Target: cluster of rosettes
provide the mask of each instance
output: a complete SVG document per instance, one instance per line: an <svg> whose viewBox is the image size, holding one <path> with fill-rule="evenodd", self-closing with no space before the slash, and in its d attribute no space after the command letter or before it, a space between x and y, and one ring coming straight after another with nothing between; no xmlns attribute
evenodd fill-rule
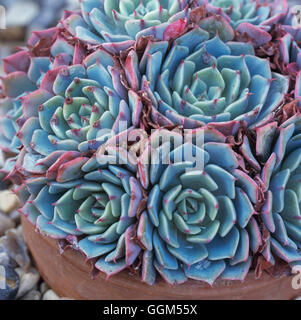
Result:
<svg viewBox="0 0 301 320"><path fill-rule="evenodd" d="M154 284L158 274L169 283L174 284L192 279L206 282L211 285L219 278L229 280L243 280L252 269L258 277L266 269L271 273L283 266L292 267L301 262L301 165L301 47L301 27L296 25L285 0L264 1L256 0L221 1L217 0L169 1L142 0L132 1L82 0L80 12L66 12L57 27L34 33L25 48L5 59L0 98L0 146L8 158L0 175L11 180L22 204L20 211L42 234L57 239L62 249L70 245L84 254L96 269L110 276L126 269L139 274L145 283Z"/></svg>

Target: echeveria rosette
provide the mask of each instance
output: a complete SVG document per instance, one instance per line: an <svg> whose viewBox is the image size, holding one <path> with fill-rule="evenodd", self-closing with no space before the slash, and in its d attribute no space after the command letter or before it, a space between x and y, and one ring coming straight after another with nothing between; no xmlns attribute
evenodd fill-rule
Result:
<svg viewBox="0 0 301 320"><path fill-rule="evenodd" d="M256 0L236 0L232 1L226 0L194 0L191 5L194 11L200 10L201 6L206 10L209 17L205 18L204 21L209 20L211 15L220 15L231 25L236 32L236 40L251 41L255 47L259 47L264 44L268 43L272 38L269 32L273 26L285 17L288 9L287 0L270 0L266 1Z"/></svg>
<svg viewBox="0 0 301 320"><path fill-rule="evenodd" d="M30 222L34 224L39 232L49 237L66 241L72 244L73 248L82 252L88 260L92 261L96 268L110 276L132 265L142 249L134 242L134 227L137 221L135 217L142 198L142 189L135 176L135 167L124 168L120 166L110 165L106 162L101 165L92 157L85 156L77 151L69 151L67 152L55 152L45 158L42 165L44 173L37 176L29 176L17 191L19 195L23 205L20 211Z"/></svg>
<svg viewBox="0 0 301 320"><path fill-rule="evenodd" d="M228 34L224 28L223 40L217 35L210 39L210 34L196 25L192 30L176 39L170 49L167 41L148 41L143 53L139 50L140 60L135 49L130 50L125 60L125 72L129 85L135 90L140 89L147 94L152 106L151 111L153 122L160 126L174 124L189 128L201 127L204 123L225 122L233 120L245 120L248 126L256 124L274 111L281 103L288 89L288 78L280 74L271 72L269 61L255 56L253 46L249 43L233 42L233 35Z"/></svg>
<svg viewBox="0 0 301 320"><path fill-rule="evenodd" d="M231 24L236 30L240 24L249 24L262 27L271 25L276 23L282 18L286 15L288 6L286 0L270 0L266 1L256 0L196 0L191 2L193 7L202 5L206 5L207 12L217 14L221 14L228 19Z"/></svg>
<svg viewBox="0 0 301 320"><path fill-rule="evenodd" d="M19 150L18 148L21 147L21 143L16 134L19 129L16 121L22 111L20 101L16 100L6 97L0 99L0 141L1 149L7 157L0 172L0 179L2 180L12 169L14 165L16 160L15 156L18 154Z"/></svg>
<svg viewBox="0 0 301 320"><path fill-rule="evenodd" d="M47 84L51 93L47 92L46 97L44 90L37 95L26 95L26 103L23 107L23 112L27 119L24 123L18 134L23 145L22 156L16 166L15 170L37 174L43 173L43 166L36 165L52 153L59 152L75 151L92 155L110 137L138 123L142 107L140 99L133 90L128 90L121 84L120 75L121 70L112 56L103 50L99 49L84 59L83 64L77 64L61 67L51 80Z"/></svg>
<svg viewBox="0 0 301 320"><path fill-rule="evenodd" d="M154 284L156 277L156 271L168 282L172 284L185 282L189 278L206 282L212 285L218 277L230 280L243 280L251 267L252 257L258 250L262 243L262 235L256 219L256 209L261 196L260 187L241 165L243 159L233 150L233 146L227 142L227 138L217 130L207 127L193 130L187 142L183 142L181 133L158 129L150 137L150 141L138 161L138 169L141 185L149 190L147 207L140 217L137 232L137 236L145 250L143 254L142 275L142 280L150 284ZM190 154L191 150L194 157L204 160L204 168L186 171L195 167L195 163L191 160L185 159L184 155ZM204 135L204 146L198 146L193 143L198 134ZM156 147L161 138L171 137L173 142L159 144L158 148L152 148L153 143ZM238 130L229 125L229 132L235 134ZM146 161L151 157L153 162ZM171 156L166 162L167 155Z"/></svg>
<svg viewBox="0 0 301 320"><path fill-rule="evenodd" d="M22 147L22 144L18 136L19 130L28 117L26 110L28 107L28 100L32 99L35 103L31 107L37 109L35 104L43 102L51 96L48 86L49 78L63 66L82 59L83 51L80 45L70 43L63 35L63 31L57 28L52 28L42 31L33 33L27 44L27 48L21 49L16 53L3 59L5 75L2 79L2 90L0 104L0 146L3 151L10 155L3 169L4 174L11 172L16 160L12 155L17 155Z"/></svg>
<svg viewBox="0 0 301 320"><path fill-rule="evenodd" d="M262 187L265 192L265 201L260 212L259 220L261 225L265 230L265 240L262 248L261 253L265 260L271 266L277 265L279 258L287 263L293 264L301 261L301 218L300 209L301 193L300 195L301 185L300 181L301 173L300 169L301 153L301 119L299 111L295 111L293 116L288 117L285 115L290 113L289 109L293 104L297 110L295 101L291 105L287 105L280 113L284 115L280 121L279 125L274 121L266 124L255 129L256 135L256 149L255 156L263 166L261 174ZM245 145L249 145L249 140L246 136L244 141Z"/></svg>
<svg viewBox="0 0 301 320"><path fill-rule="evenodd" d="M160 1L156 0L112 0L81 0L81 13L74 12L66 15L61 24L72 34L81 40L92 45L114 43L124 44L131 43L136 39L147 34L151 29L157 38L163 39L182 30L184 21L188 16L188 9L187 5L189 1L183 0L176 1L170 0L164 0Z"/></svg>

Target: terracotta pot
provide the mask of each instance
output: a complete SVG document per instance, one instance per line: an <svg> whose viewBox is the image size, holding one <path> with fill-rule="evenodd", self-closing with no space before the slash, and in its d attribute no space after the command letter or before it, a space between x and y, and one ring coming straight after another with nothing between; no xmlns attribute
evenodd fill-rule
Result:
<svg viewBox="0 0 301 320"><path fill-rule="evenodd" d="M267 299L292 299L301 295L301 290L294 290L292 287L292 277L282 276L274 279L265 273L259 280L254 280L254 274L250 273L244 282L238 281L219 281L212 287L206 284L191 280L181 285L171 286L160 279L154 286L143 284L139 279L125 271L106 280L105 275L101 273L95 280L90 279L90 266L86 264L83 256L78 252L72 249L66 250L62 256L59 251L57 241L43 236L36 232L33 225L26 220L26 218L22 217L22 222L25 238L34 259L37 267L45 281L61 296L84 300L152 300L175 299L183 300L186 299L203 300L208 299Z"/></svg>

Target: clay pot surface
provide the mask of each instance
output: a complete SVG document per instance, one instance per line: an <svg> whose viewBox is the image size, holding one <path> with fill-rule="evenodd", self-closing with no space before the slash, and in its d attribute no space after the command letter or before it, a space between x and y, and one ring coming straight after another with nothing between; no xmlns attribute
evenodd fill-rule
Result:
<svg viewBox="0 0 301 320"><path fill-rule="evenodd" d="M252 271L243 282L239 281L217 281L212 288L205 283L189 280L183 284L173 286L169 285L161 279L152 286L142 283L138 277L130 274L128 271L124 271L106 280L106 276L102 273L95 279L91 279L90 273L91 267L85 260L82 254L72 249L67 249L62 255L60 254L57 241L43 236L37 232L32 224L22 217L22 222L25 239L31 252L37 267L45 281L50 285L52 289L62 297L67 297L82 300L163 300L167 299L184 300L218 300L225 299L246 300L250 299L263 300L293 299L301 295L301 290L295 290L292 286L292 282L293 276L289 277L284 275L276 278L264 273L260 279L256 280Z"/></svg>

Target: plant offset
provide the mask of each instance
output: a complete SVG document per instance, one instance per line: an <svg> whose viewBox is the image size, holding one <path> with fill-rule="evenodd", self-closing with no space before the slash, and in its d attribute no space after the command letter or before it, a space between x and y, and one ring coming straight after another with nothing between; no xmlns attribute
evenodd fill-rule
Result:
<svg viewBox="0 0 301 320"><path fill-rule="evenodd" d="M25 48L4 59L4 73L0 93L0 145L7 157L0 176L11 181L22 204L20 211L42 234L57 239L62 250L70 246L83 253L94 267L93 275L100 271L110 276L126 269L152 285L160 276L170 284L184 283L189 278L213 284L217 279L243 280L251 270L258 278L263 271L272 274L287 272L301 264L301 113L301 29L285 0L190 1L124 0L80 0L81 12L67 12L55 28L33 32ZM202 159L202 168L196 168L194 159ZM203 144L197 144L197 136L202 136ZM185 156L190 153L194 156L190 160Z"/></svg>

